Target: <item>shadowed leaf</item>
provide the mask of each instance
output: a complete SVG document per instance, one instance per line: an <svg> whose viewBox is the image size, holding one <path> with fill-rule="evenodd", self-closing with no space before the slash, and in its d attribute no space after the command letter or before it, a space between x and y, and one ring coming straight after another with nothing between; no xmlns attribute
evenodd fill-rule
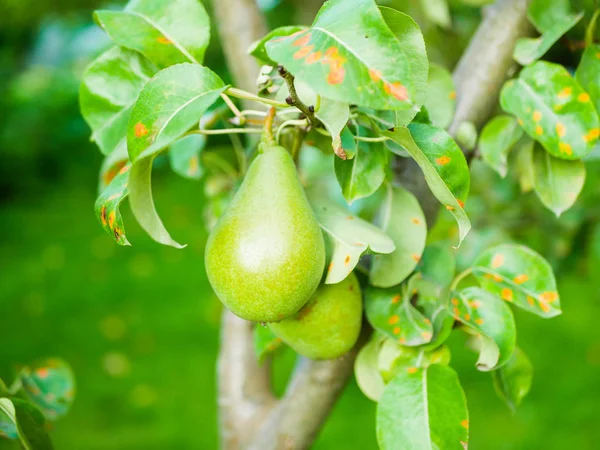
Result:
<svg viewBox="0 0 600 450"><path fill-rule="evenodd" d="M479 151L482 156L484 161L502 177L505 177L507 173L507 155L523 134L523 130L518 124L516 119L510 116L504 115L500 115L488 122L482 131L479 141Z"/></svg>
<svg viewBox="0 0 600 450"><path fill-rule="evenodd" d="M494 387L498 395L513 412L519 406L522 400L528 393L531 387L533 376L533 365L525 353L518 346L511 357L505 365L491 373Z"/></svg>

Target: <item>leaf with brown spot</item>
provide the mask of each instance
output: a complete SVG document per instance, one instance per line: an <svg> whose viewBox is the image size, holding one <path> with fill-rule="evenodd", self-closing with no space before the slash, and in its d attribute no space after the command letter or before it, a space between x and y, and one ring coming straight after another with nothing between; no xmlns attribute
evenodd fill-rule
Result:
<svg viewBox="0 0 600 450"><path fill-rule="evenodd" d="M129 191L127 187L131 163L127 163L113 179L107 187L102 192L97 199L95 205L95 212L104 230L120 245L127 246L131 245L125 235L125 230L120 210L120 203L128 196ZM114 217L113 221L108 220L110 216Z"/></svg>

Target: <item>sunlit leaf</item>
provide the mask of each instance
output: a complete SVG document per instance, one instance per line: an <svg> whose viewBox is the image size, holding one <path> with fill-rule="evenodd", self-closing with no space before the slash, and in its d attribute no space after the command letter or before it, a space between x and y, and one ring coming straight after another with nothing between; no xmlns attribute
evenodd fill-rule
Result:
<svg viewBox="0 0 600 450"><path fill-rule="evenodd" d="M275 38L285 37L304 30L307 27L291 25L293 26L283 26L274 29L262 38L252 43L248 49L248 53L258 59L261 64L267 64L273 66L278 64L269 57L265 48L265 44L272 39Z"/></svg>
<svg viewBox="0 0 600 450"><path fill-rule="evenodd" d="M396 341L388 338L382 343L378 358L378 364L381 375L386 383L395 377L398 372L402 371L406 371L411 368L425 368L433 364L449 365L451 354L449 349L445 344L432 351L427 351L422 348L407 347L400 344Z"/></svg>
<svg viewBox="0 0 600 450"><path fill-rule="evenodd" d="M539 32L544 32L552 29L555 24L565 17L572 15L572 8L570 0L553 0L549 4L548 0L530 0L527 10L527 17Z"/></svg>
<svg viewBox="0 0 600 450"><path fill-rule="evenodd" d="M13 440L19 438L19 435L14 414L14 407L8 398L2 398L5 393L0 396L0 438Z"/></svg>
<svg viewBox="0 0 600 450"><path fill-rule="evenodd" d="M559 65L542 61L538 61L522 70L518 79L507 81L501 92L501 104L503 109L517 117L520 124L529 135L542 144L544 148L554 156L564 159L579 159L591 152L598 139L598 117L590 97L573 78L565 68Z"/></svg>
<svg viewBox="0 0 600 450"><path fill-rule="evenodd" d="M595 106L597 112L600 114L600 45L596 44L593 44L586 47L576 71L575 78L586 92L590 95L591 99ZM600 133L599 129L596 134Z"/></svg>
<svg viewBox="0 0 600 450"><path fill-rule="evenodd" d="M412 124L410 128L398 127L382 131L381 134L391 139L406 149L421 168L423 172L428 185L434 195L450 212L455 218L459 226L459 246L471 227L470 222L463 208L468 194L470 183L470 176L468 166L464 156L459 147L445 131L426 124Z"/></svg>
<svg viewBox="0 0 600 450"><path fill-rule="evenodd" d="M559 296L556 287L556 283L552 269L545 259L537 253L525 246L513 244L504 244L489 249L481 254L475 261L473 265L473 272L485 289L503 299L519 307L545 318L553 317L561 313Z"/></svg>
<svg viewBox="0 0 600 450"><path fill-rule="evenodd" d="M426 246L424 252L416 270L421 273L425 278L430 279L436 282L441 286L445 288L450 285L454 277L456 266L456 260L453 252L448 245L441 243L434 243Z"/></svg>
<svg viewBox="0 0 600 450"><path fill-rule="evenodd" d="M584 14L583 12L576 15L570 15L564 16L552 24L550 28L542 33L541 37L535 38L522 38L518 40L514 48L513 57L522 65L528 65L542 57L560 38L580 21Z"/></svg>
<svg viewBox="0 0 600 450"><path fill-rule="evenodd" d="M583 187L585 181L586 173L585 165L581 160L569 161L556 158L551 155L538 145L536 145L533 152L533 186L536 193L544 205L558 216L571 207L576 201Z"/></svg>
<svg viewBox="0 0 600 450"><path fill-rule="evenodd" d="M427 97L425 104L432 124L437 127L445 129L451 124L456 105L456 92L454 83L450 72L442 66L435 64L431 64L429 68L429 77L427 87Z"/></svg>
<svg viewBox="0 0 600 450"><path fill-rule="evenodd" d="M311 28L286 37L272 39L266 45L267 53L271 59L281 64L295 76L308 84L318 93L331 99L379 109L396 109L405 110L414 108L416 90L410 65L404 56L406 51L394 37L373 0L329 0L320 10Z"/></svg>
<svg viewBox="0 0 600 450"><path fill-rule="evenodd" d="M380 336L374 335L368 343L362 347L357 356L354 366L355 377L358 385L363 394L373 401L378 402L385 387L384 381L378 367L378 356L382 341Z"/></svg>
<svg viewBox="0 0 600 450"><path fill-rule="evenodd" d="M98 23L118 45L137 51L161 68L167 67L174 64L186 62L201 64L210 39L210 25L208 16L201 2L197 0L132 0L127 5L124 11L104 10L95 12L95 18Z"/></svg>
<svg viewBox="0 0 600 450"><path fill-rule="evenodd" d="M508 153L524 133L514 117L504 115L500 115L488 122L482 131L479 141L479 151L484 161L502 177L505 177L507 173L507 157Z"/></svg>
<svg viewBox="0 0 600 450"><path fill-rule="evenodd" d="M346 278L357 264L361 255L368 250L377 253L391 253L395 248L393 240L382 230L352 214L337 204L327 199L319 189L309 189L307 194L316 217L324 233L330 258L327 275L325 280L326 284L335 284Z"/></svg>
<svg viewBox="0 0 600 450"><path fill-rule="evenodd" d="M40 410L32 404L18 398L0 398L0 416L9 421L16 427L17 432L17 436L20 440L23 448L33 450L52 450L53 446L46 430L46 422L44 416Z"/></svg>
<svg viewBox="0 0 600 450"><path fill-rule="evenodd" d="M490 371L502 366L509 360L514 351L516 343L516 327L513 314L509 306L499 298L483 289L478 287L470 287L458 292L452 292L451 304L453 317L467 326L468 330L475 334L478 338L479 351L480 355L476 365L479 370Z"/></svg>
<svg viewBox="0 0 600 450"><path fill-rule="evenodd" d="M284 345L282 340L274 334L269 327L258 324L255 327L253 332L254 348L257 359L262 363L268 355L273 353Z"/></svg>
<svg viewBox="0 0 600 450"><path fill-rule="evenodd" d="M341 134L348 121L350 113L348 104L346 103L324 98L322 98L319 110L315 112L315 116L321 121L331 136L332 142L332 147L337 156L353 157L353 155L347 155L344 149ZM349 129L347 134L351 134ZM352 148L350 148L350 152L353 152ZM352 141L350 145L354 144Z"/></svg>
<svg viewBox="0 0 600 450"><path fill-rule="evenodd" d="M395 245L395 250L388 254L375 255L372 260L371 269L369 279L370 284L377 287L390 287L400 283L409 276L420 260L424 249L427 232L427 226L423 212L418 201L412 193L400 187L394 187L387 185L386 196L382 203L377 224L390 236Z"/></svg>
<svg viewBox="0 0 600 450"><path fill-rule="evenodd" d="M399 372L385 388L377 408L376 427L378 446L383 450L418 450L429 449L464 450L468 444L468 414L465 396L456 373L450 368L439 364L435 364L423 369L415 368Z"/></svg>
<svg viewBox="0 0 600 450"><path fill-rule="evenodd" d="M88 66L82 77L79 96L82 115L92 130L91 139L96 142L102 152L107 155L112 153L119 145L124 143L130 112L144 84L155 74L157 69L138 53L130 50L114 47L102 54Z"/></svg>
<svg viewBox="0 0 600 450"><path fill-rule="evenodd" d="M533 375L533 365L522 349L516 347L514 353L505 365L491 373L494 386L496 391L499 396L507 405L511 410L515 411L529 391L532 383Z"/></svg>
<svg viewBox="0 0 600 450"><path fill-rule="evenodd" d="M95 213L99 220L103 228L119 245L128 246L130 244L126 237L124 225L120 209L121 202L129 195L128 182L131 163L126 163L113 178L109 185L104 189L95 202Z"/></svg>
<svg viewBox="0 0 600 450"><path fill-rule="evenodd" d="M203 176L204 171L200 163L200 154L206 143L206 136L197 134L183 137L171 144L169 151L169 158L171 167L174 172L185 178L195 179L199 179Z"/></svg>

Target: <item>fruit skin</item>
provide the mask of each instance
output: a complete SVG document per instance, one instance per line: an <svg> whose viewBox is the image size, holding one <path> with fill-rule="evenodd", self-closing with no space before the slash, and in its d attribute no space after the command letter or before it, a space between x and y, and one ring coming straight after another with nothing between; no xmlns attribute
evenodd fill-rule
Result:
<svg viewBox="0 0 600 450"><path fill-rule="evenodd" d="M362 298L359 282L352 272L347 278L336 284L322 284L304 307L295 315L279 322L269 324L270 329L287 344L300 354L312 359L330 359L338 357L344 354L352 348L358 339L362 323Z"/></svg>
<svg viewBox="0 0 600 450"><path fill-rule="evenodd" d="M283 147L264 145L261 152L252 163L239 190L228 209L212 231L206 245L205 262L208 278L219 299L235 314L248 321L267 322L281 320L297 312L308 300L316 289L323 274L325 261L325 247L322 233L298 177L293 160Z"/></svg>

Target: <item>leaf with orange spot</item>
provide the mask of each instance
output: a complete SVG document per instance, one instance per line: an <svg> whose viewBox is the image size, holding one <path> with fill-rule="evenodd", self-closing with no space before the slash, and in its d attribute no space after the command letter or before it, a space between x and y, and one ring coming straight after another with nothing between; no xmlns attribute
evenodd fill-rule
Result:
<svg viewBox="0 0 600 450"><path fill-rule="evenodd" d="M277 66L277 62L274 61L269 57L265 48L265 44L272 39L276 40L296 34L306 29L308 27L292 25L294 26L284 26L273 29L267 35L251 44L247 52L258 60L261 64L265 64L273 66Z"/></svg>
<svg viewBox="0 0 600 450"><path fill-rule="evenodd" d="M532 162L533 166L533 184L535 192L544 205L553 212L558 217L565 211L569 209L576 201L583 188L586 176L586 169L584 164L581 160L573 161L569 161L553 157L537 144L534 149Z"/></svg>
<svg viewBox="0 0 600 450"><path fill-rule="evenodd" d="M484 289L502 299L503 289L509 289L512 293L512 303L521 308L545 318L549 318L561 314L560 302L556 287L556 283L552 269L548 263L542 256L525 246L514 244L503 244L487 250L478 256L473 265L473 274L478 278L479 282ZM492 262L495 255L503 255L504 263L499 267L494 268ZM515 283L515 278L523 274L527 275L527 280L521 283ZM528 301L528 297L532 299L533 305Z"/></svg>
<svg viewBox="0 0 600 450"><path fill-rule="evenodd" d="M386 136L404 148L412 156L423 172L427 183L434 196L447 208L457 221L459 228L459 245L470 230L471 224L461 204L466 201L470 184L470 175L467 163L461 150L447 132L427 124L414 123L407 127L396 127L390 130L380 131L381 135ZM447 164L438 164L438 159L444 156L450 159Z"/></svg>
<svg viewBox="0 0 600 450"><path fill-rule="evenodd" d="M527 395L531 387L533 375L533 365L527 356L521 348L517 347L508 362L500 368L491 372L494 387L498 395L507 405L510 409L514 412L521 402L523 398Z"/></svg>
<svg viewBox="0 0 600 450"><path fill-rule="evenodd" d="M311 28L298 34L283 39L275 38L266 43L266 48L269 58L282 65L298 79L308 84L321 96L344 102L380 109L417 111L419 106L415 104L417 93L415 80L423 74L412 71L422 71L423 67L415 68L406 56L412 49L402 46L386 23L379 9L373 0L329 0L321 8ZM311 52L320 52L323 56L319 63L307 63L306 56L294 59L300 47L312 46ZM371 75L374 73L382 74L376 82ZM300 38L302 46L295 45Z"/></svg>
<svg viewBox="0 0 600 450"><path fill-rule="evenodd" d="M393 187L388 183L386 191L386 196L383 201L378 216L377 224L393 241L396 249L389 254L373 256L369 278L370 284L377 287L390 287L400 283L409 276L416 266L424 250L427 233L427 227L424 214L415 195L400 187Z"/></svg>
<svg viewBox="0 0 600 450"><path fill-rule="evenodd" d="M522 70L518 78L508 81L501 90L500 100L503 110L515 116L523 122L522 126L526 133L541 144L550 153L557 158L572 160L579 159L591 152L598 139L584 140L589 131L599 127L598 115L591 101L582 102L577 99L585 91L563 66L543 61L539 61Z"/></svg>
<svg viewBox="0 0 600 450"><path fill-rule="evenodd" d="M127 152L125 139L123 139L114 151L105 157L100 168L98 186L98 194L102 193L112 181L126 165L130 161Z"/></svg>
<svg viewBox="0 0 600 450"><path fill-rule="evenodd" d="M127 163L100 194L95 203L95 212L104 230L120 245L127 246L131 245L127 239L125 234L125 230L120 210L120 204L129 195L128 182L131 167L131 163ZM114 222L107 219L112 215L115 217Z"/></svg>
<svg viewBox="0 0 600 450"><path fill-rule="evenodd" d="M386 383L392 380L399 371L406 371L410 368L424 368L428 367L432 364L441 364L446 366L450 363L451 355L448 346L442 345L431 351L426 351L419 347L407 347L398 343L397 339L386 338L383 342L380 349L378 357L378 364L379 370L383 378Z"/></svg>
<svg viewBox="0 0 600 450"><path fill-rule="evenodd" d="M120 46L139 52L159 67L164 68L174 64L186 62L201 64L210 39L210 25L209 18L201 2L194 0L137 0L129 2L123 11L105 10L96 11L94 16L97 23L105 30L112 40Z"/></svg>
<svg viewBox="0 0 600 450"><path fill-rule="evenodd" d="M456 319L466 325L468 331L476 336L480 354L476 366L480 371L490 371L502 366L509 360L514 351L516 343L516 325L512 311L508 305L494 295L479 287L470 287L458 292L452 292L451 296L453 300L453 314Z"/></svg>
<svg viewBox="0 0 600 450"><path fill-rule="evenodd" d="M587 46L583 54L580 62L575 73L575 78L590 97L592 102L595 106L596 110L600 115L600 58L596 55L600 54L600 44L592 44Z"/></svg>
<svg viewBox="0 0 600 450"><path fill-rule="evenodd" d="M375 253L389 253L394 251L395 247L393 240L383 231L370 223L356 216L350 214L346 209L325 197L321 189L316 188L307 190L307 195L320 225L324 233L331 270L328 271L325 281L328 284L335 284L345 279L356 266L362 254L369 250Z"/></svg>
<svg viewBox="0 0 600 450"><path fill-rule="evenodd" d="M500 115L495 117L486 124L481 133L479 141L479 151L484 161L503 178L507 175L507 156L509 152L517 143L523 134L523 130L518 124L516 119L507 115Z"/></svg>
<svg viewBox="0 0 600 450"><path fill-rule="evenodd" d="M182 177L196 180L201 178L204 172L200 159L201 153L206 144L206 137L203 135L194 134L182 138L174 142L169 149L169 159L172 170Z"/></svg>
<svg viewBox="0 0 600 450"><path fill-rule="evenodd" d="M445 129L451 124L456 105L455 86L451 74L445 67L435 64L430 64L429 71L429 76L427 86L427 98L424 104L427 109L431 123L435 126L440 128Z"/></svg>
<svg viewBox="0 0 600 450"><path fill-rule="evenodd" d="M410 450L433 449L456 450L464 450L468 442L468 413L466 399L455 370L440 364L433 364L428 367L414 370L399 371L396 375L386 386L377 407L376 420L376 432L379 448L383 450L405 449Z"/></svg>

